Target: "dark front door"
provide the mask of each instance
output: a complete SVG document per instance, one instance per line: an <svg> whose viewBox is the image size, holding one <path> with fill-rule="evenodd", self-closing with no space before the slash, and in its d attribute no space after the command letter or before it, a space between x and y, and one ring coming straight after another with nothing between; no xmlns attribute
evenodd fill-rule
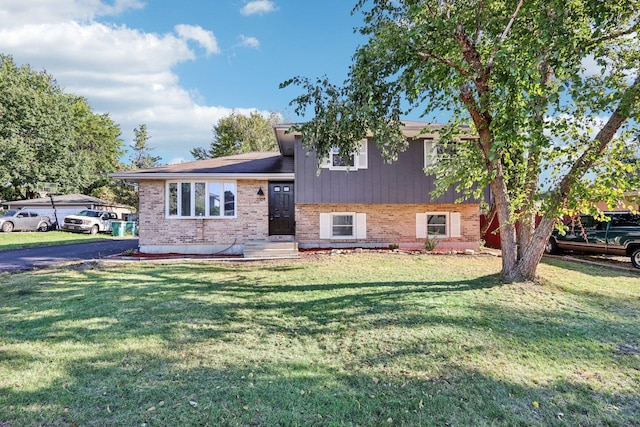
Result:
<svg viewBox="0 0 640 427"><path fill-rule="evenodd" d="M295 235L294 197L294 189L293 182L269 182L269 235Z"/></svg>

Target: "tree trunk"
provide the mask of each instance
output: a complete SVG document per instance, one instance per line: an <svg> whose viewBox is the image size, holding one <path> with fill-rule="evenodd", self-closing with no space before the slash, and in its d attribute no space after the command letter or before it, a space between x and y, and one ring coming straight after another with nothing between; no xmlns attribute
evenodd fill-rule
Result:
<svg viewBox="0 0 640 427"><path fill-rule="evenodd" d="M534 233L529 243L522 252L523 256L519 259L516 271L516 281L534 281L537 277L537 267L540 262L543 255L545 246L554 228L555 223L555 219L549 218L543 218Z"/></svg>
<svg viewBox="0 0 640 427"><path fill-rule="evenodd" d="M535 231L535 212L532 210L524 210L518 216L518 226L516 230L517 235L518 253L518 261L522 258L526 249L530 243Z"/></svg>
<svg viewBox="0 0 640 427"><path fill-rule="evenodd" d="M491 188L500 226L500 237L502 256L502 275L508 281L514 281L517 277L516 265L517 261L517 250L515 225L512 220L510 205L510 201L505 180L500 170L495 179L491 180Z"/></svg>

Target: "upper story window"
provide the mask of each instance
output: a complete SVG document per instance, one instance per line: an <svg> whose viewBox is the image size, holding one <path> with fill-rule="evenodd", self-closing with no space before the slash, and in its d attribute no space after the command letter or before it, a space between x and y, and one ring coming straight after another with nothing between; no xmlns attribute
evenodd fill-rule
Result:
<svg viewBox="0 0 640 427"><path fill-rule="evenodd" d="M330 161L330 169L354 168L356 164L356 156L354 153L344 154L340 153L339 148L333 147L329 153Z"/></svg>
<svg viewBox="0 0 640 427"><path fill-rule="evenodd" d="M439 161L452 160L456 155L461 144L468 143L472 143L478 138L472 137L466 137L451 141L446 143L438 141L433 138L424 138L424 167L432 165Z"/></svg>
<svg viewBox="0 0 640 427"><path fill-rule="evenodd" d="M166 215L170 218L236 218L237 183L233 181L201 181L199 182L168 182L166 187L167 197Z"/></svg>
<svg viewBox="0 0 640 427"><path fill-rule="evenodd" d="M359 148L356 152L344 154L340 152L338 148L335 147L330 150L329 157L321 166L323 168L327 168L331 170L347 170L352 171L362 169L367 169L368 165L368 140L365 139L360 142Z"/></svg>

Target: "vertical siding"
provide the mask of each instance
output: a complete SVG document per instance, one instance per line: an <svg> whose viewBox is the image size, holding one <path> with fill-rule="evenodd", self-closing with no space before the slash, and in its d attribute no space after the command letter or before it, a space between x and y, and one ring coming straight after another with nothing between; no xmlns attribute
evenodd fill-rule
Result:
<svg viewBox="0 0 640 427"><path fill-rule="evenodd" d="M321 173L317 175L317 161L315 155L307 151L298 139L295 154L296 193L296 203L361 203L370 204L443 203L454 203L459 196L452 188L439 198L433 200L430 194L434 187L434 177L424 175L424 145L422 140L411 141L406 151L400 154L397 161L390 164L385 163L374 141L368 141L368 168L354 171L332 171L328 169L321 169ZM470 204L478 201L469 201Z"/></svg>

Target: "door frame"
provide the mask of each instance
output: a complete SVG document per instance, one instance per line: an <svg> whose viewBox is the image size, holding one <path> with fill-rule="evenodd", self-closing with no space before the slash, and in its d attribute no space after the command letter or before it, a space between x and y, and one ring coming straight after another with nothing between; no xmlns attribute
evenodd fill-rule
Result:
<svg viewBox="0 0 640 427"><path fill-rule="evenodd" d="M268 236L274 236L282 235L285 236L295 236L295 187L293 181L268 181L268 219L269 223L268 228ZM278 213L276 212L275 199L277 196L276 187L289 187L289 191L291 195L288 206L289 218L289 224L286 230L288 232L278 232L272 229L272 222Z"/></svg>

